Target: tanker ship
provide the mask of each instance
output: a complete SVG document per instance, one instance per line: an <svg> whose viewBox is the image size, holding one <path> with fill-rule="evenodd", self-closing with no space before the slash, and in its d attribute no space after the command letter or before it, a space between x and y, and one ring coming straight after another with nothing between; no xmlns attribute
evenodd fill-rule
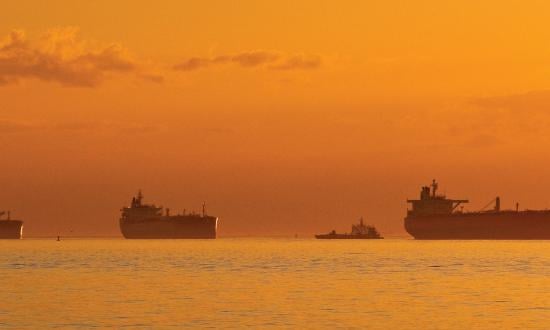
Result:
<svg viewBox="0 0 550 330"><path fill-rule="evenodd" d="M497 197L483 209L494 203L494 207L489 210L483 210L475 212L466 212L459 206L470 201L449 199L444 195L437 193L438 184L434 179L432 185L422 187L419 200L407 200L413 207L408 210L404 222L405 230L416 239L474 239L495 240L499 239L506 240L543 240L550 239L550 210L520 210L517 202L515 210L501 210L499 197Z"/></svg>
<svg viewBox="0 0 550 330"><path fill-rule="evenodd" d="M182 214L174 215L170 215L170 211L167 207L163 213L163 207L158 207L153 204L143 204L143 196L140 190L137 196L133 198L130 207L124 207L119 222L122 235L128 239L212 239L216 238L218 217L206 215L205 205L203 204L202 214L198 214L194 212L186 214L185 209Z"/></svg>
<svg viewBox="0 0 550 330"><path fill-rule="evenodd" d="M1 219L1 217L7 212L0 212L0 235L0 239L21 239L23 230L23 221L19 220L15 220L11 219L9 210L7 213L7 219Z"/></svg>

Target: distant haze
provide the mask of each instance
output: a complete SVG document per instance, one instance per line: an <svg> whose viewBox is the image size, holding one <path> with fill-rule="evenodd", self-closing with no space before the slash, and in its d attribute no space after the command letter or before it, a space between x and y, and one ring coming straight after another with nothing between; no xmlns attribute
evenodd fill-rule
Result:
<svg viewBox="0 0 550 330"><path fill-rule="evenodd" d="M0 206L25 221L25 235L118 235L119 209L141 188L147 201L169 207L174 213L185 209L199 211L204 200L209 213L220 217L220 236L261 235L308 235L331 230L346 231L361 215L385 236L405 236L402 221L406 211L406 198L417 198L421 187L437 178L441 191L454 198L471 199L465 209L478 210L499 194L503 208L550 208L550 152L550 31L548 23L549 2L522 3L445 1L243 1L167 1L157 5L137 1L49 1L47 6L38 0L3 4L0 32Z"/></svg>

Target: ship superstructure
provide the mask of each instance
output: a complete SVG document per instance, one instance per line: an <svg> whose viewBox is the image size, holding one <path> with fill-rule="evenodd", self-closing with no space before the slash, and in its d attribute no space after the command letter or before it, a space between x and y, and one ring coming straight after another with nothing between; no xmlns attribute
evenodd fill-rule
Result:
<svg viewBox="0 0 550 330"><path fill-rule="evenodd" d="M526 210L520 211L518 203L515 210L501 210L500 196L493 199L494 205L493 209L474 212L466 212L459 206L470 201L463 199L457 200L448 198L444 195L437 193L438 185L434 179L431 185L422 187L419 199L407 200L413 207L408 210L404 222L405 230L416 239L550 239L550 210Z"/></svg>
<svg viewBox="0 0 550 330"><path fill-rule="evenodd" d="M9 211L7 212L7 219L2 219L6 212L0 210L0 239L21 239L23 232L23 221L11 219L11 215Z"/></svg>
<svg viewBox="0 0 550 330"><path fill-rule="evenodd" d="M158 239L201 238L207 239L216 238L218 218L206 214L206 208L204 203L201 215L194 212L188 214L184 211L182 214L170 215L170 211L167 207L163 212L163 208L152 204L143 204L143 196L140 190L137 196L133 198L129 207L125 207L121 210L120 227L122 233L125 238L150 239Z"/></svg>

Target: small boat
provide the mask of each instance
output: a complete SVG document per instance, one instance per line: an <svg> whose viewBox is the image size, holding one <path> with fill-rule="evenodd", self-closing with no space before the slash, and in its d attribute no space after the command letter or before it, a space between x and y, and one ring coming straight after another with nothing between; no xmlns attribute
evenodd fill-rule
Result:
<svg viewBox="0 0 550 330"><path fill-rule="evenodd" d="M323 234L315 235L316 239L383 239L383 238L374 226L365 225L362 218L360 218L359 224L352 225L352 232L350 233L339 234L334 230L327 234Z"/></svg>

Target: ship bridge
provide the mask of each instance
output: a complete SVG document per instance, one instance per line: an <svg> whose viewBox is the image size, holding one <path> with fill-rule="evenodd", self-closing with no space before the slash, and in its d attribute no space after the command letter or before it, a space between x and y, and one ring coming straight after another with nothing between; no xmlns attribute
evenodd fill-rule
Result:
<svg viewBox="0 0 550 330"><path fill-rule="evenodd" d="M437 194L438 183L434 179L431 185L422 187L420 194L420 199L416 200L407 200L407 202L412 204L412 209L408 210L408 215L429 215L452 214L460 204L470 202L467 200L459 200L447 199L445 195Z"/></svg>
<svg viewBox="0 0 550 330"><path fill-rule="evenodd" d="M122 218L145 218L158 216L162 216L162 207L157 207L154 205L145 204L142 202L143 198L143 194L139 190L137 197L132 198L131 207L124 207L122 210Z"/></svg>

